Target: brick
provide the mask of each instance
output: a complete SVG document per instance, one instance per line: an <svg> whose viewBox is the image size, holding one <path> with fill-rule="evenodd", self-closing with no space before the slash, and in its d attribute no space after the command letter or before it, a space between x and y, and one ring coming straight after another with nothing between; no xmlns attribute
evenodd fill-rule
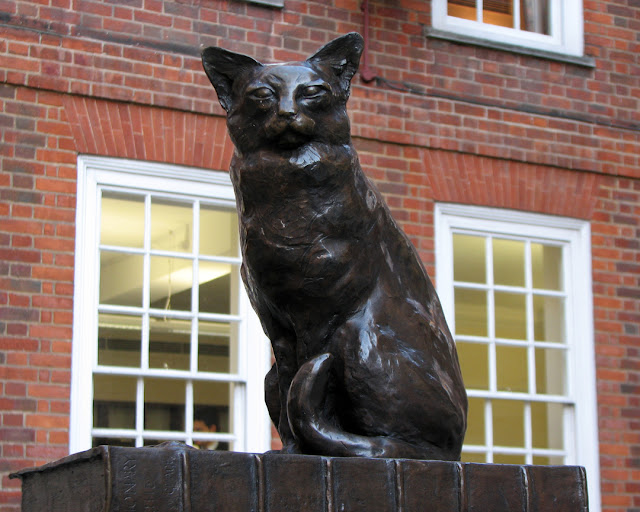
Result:
<svg viewBox="0 0 640 512"><path fill-rule="evenodd" d="M2 427L0 430L0 442L16 442L27 443L34 442L35 438L35 433L32 429L26 428L8 428ZM13 469L18 469L17 467Z"/></svg>
<svg viewBox="0 0 640 512"><path fill-rule="evenodd" d="M55 429L67 429L69 423L68 419L65 415L60 416L45 414L26 414L26 426L32 428ZM27 456L33 457L33 452L29 452L33 447L27 446ZM58 458L67 454L65 454L55 457ZM59 448L55 449L59 451Z"/></svg>
<svg viewBox="0 0 640 512"><path fill-rule="evenodd" d="M29 396L36 398L51 399L69 399L69 390L68 386L56 385L49 385L33 384L29 384ZM67 420L69 418L63 418Z"/></svg>

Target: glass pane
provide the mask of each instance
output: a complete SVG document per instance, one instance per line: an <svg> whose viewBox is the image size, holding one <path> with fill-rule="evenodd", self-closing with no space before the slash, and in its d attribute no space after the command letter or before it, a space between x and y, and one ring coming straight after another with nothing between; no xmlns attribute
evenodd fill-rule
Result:
<svg viewBox="0 0 640 512"><path fill-rule="evenodd" d="M193 234L193 211L191 203L181 203L169 200L153 198L151 208L151 249L178 252L191 252L193 246L192 242Z"/></svg>
<svg viewBox="0 0 640 512"><path fill-rule="evenodd" d="M533 284L534 288L560 291L563 289L562 282L562 247L550 246L532 242L531 247L532 272Z"/></svg>
<svg viewBox="0 0 640 512"><path fill-rule="evenodd" d="M463 451L461 457L461 462L476 463L486 463L486 453L479 453L467 452Z"/></svg>
<svg viewBox="0 0 640 512"><path fill-rule="evenodd" d="M485 403L484 399L478 398L468 398L468 404L467 427L466 435L464 440L465 444L474 445L485 445L485 419L484 415L485 407Z"/></svg>
<svg viewBox="0 0 640 512"><path fill-rule="evenodd" d="M191 292L193 281L193 277L192 260L188 259L163 257L158 256L151 257L150 270L150 304L152 308L187 311L191 311Z"/></svg>
<svg viewBox="0 0 640 512"><path fill-rule="evenodd" d="M455 288L455 330L457 335L488 336L487 319L487 297L485 291L460 288Z"/></svg>
<svg viewBox="0 0 640 512"><path fill-rule="evenodd" d="M203 312L223 314L237 314L237 293L239 281L237 266L222 263L199 261L199 311Z"/></svg>
<svg viewBox="0 0 640 512"><path fill-rule="evenodd" d="M237 215L234 210L203 204L200 208L200 254L233 257L239 256L238 230L238 224Z"/></svg>
<svg viewBox="0 0 640 512"><path fill-rule="evenodd" d="M493 430L494 436L493 443L497 446L524 447L524 403L520 401L510 400L492 400L493 420Z"/></svg>
<svg viewBox="0 0 640 512"><path fill-rule="evenodd" d="M507 339L526 340L526 298L524 294L519 294L500 292L495 292L494 298L495 302L495 337L500 338Z"/></svg>
<svg viewBox="0 0 640 512"><path fill-rule="evenodd" d="M514 28L513 13L513 0L483 0L483 22L489 24L512 28Z"/></svg>
<svg viewBox="0 0 640 512"><path fill-rule="evenodd" d="M177 440L173 439L151 438L145 438L143 441L143 446L146 447L155 446L168 442L174 442ZM186 436L185 439L181 439L181 442L185 442Z"/></svg>
<svg viewBox="0 0 640 512"><path fill-rule="evenodd" d="M185 417L185 382L174 379L154 379L146 378L144 384L145 388L144 393L144 429L149 430L178 431L184 431Z"/></svg>
<svg viewBox="0 0 640 512"><path fill-rule="evenodd" d="M101 244L137 248L142 248L144 244L144 223L145 217L144 196L121 194L105 191L101 201L101 217L100 240Z"/></svg>
<svg viewBox="0 0 640 512"><path fill-rule="evenodd" d="M550 26L549 19L550 13L549 4L549 0L519 0L520 2L521 29L527 31L542 34L550 35Z"/></svg>
<svg viewBox="0 0 640 512"><path fill-rule="evenodd" d="M231 406L233 398L233 383L217 382L194 382L193 386L194 396L194 431L198 426L198 431L203 432L221 432L228 433L232 430L231 419ZM194 438L198 437L194 432Z"/></svg>
<svg viewBox="0 0 640 512"><path fill-rule="evenodd" d="M525 246L524 242L504 239L493 239L492 243L493 251L493 261L494 283L498 285L515 286L525 287Z"/></svg>
<svg viewBox="0 0 640 512"><path fill-rule="evenodd" d="M207 322L199 321L198 342L198 371L205 372L237 373L237 346L235 342L237 335L235 332L238 326L234 324L230 325L225 323ZM230 342L233 338L234 342Z"/></svg>
<svg viewBox="0 0 640 512"><path fill-rule="evenodd" d="M536 341L565 343L565 338L564 327L565 323L564 298L558 297L547 297L540 295L533 295L534 321L534 336Z"/></svg>
<svg viewBox="0 0 640 512"><path fill-rule="evenodd" d="M486 268L485 241L484 237L457 234L453 234L453 241L454 265L454 280L467 282L482 283L486 283Z"/></svg>
<svg viewBox="0 0 640 512"><path fill-rule="evenodd" d="M533 455L533 465L566 465L564 457L560 456L539 456Z"/></svg>
<svg viewBox="0 0 640 512"><path fill-rule="evenodd" d="M113 445L123 447L135 447L135 439L129 438L123 438L119 437L115 438L107 437L94 437L92 441L92 447L95 447L103 445Z"/></svg>
<svg viewBox="0 0 640 512"><path fill-rule="evenodd" d="M133 367L139 367L141 360L141 328L142 318L124 315L104 314L99 314L98 341L98 365Z"/></svg>
<svg viewBox="0 0 640 512"><path fill-rule="evenodd" d="M535 354L536 376L536 389L538 394L544 394L565 395L567 391L566 386L566 376L567 372L566 363L566 352L561 349L549 349L535 348Z"/></svg>
<svg viewBox="0 0 640 512"><path fill-rule="evenodd" d="M553 449L562 450L564 447L564 436L563 405L554 403L535 402L531 404L532 430L532 440L534 448L545 449Z"/></svg>
<svg viewBox="0 0 640 512"><path fill-rule="evenodd" d="M465 19L476 20L477 17L476 0L448 0L447 5L447 15Z"/></svg>
<svg viewBox="0 0 640 512"><path fill-rule="evenodd" d="M528 376L527 353L527 348L523 347L503 346L497 344L496 352L497 387L499 391L524 392L528 392Z"/></svg>
<svg viewBox="0 0 640 512"><path fill-rule="evenodd" d="M498 453L494 453L493 458L493 462L497 464L503 464L522 465L526 463L525 455L504 454Z"/></svg>
<svg viewBox="0 0 640 512"><path fill-rule="evenodd" d="M136 378L132 377L105 375L93 375L94 390L93 423L94 428L135 429L136 396Z"/></svg>
<svg viewBox="0 0 640 512"><path fill-rule="evenodd" d="M225 441L221 441L214 439L205 439L201 437L194 431L193 440L193 446L199 449L204 450L210 450L227 451L231 450L232 443ZM197 427L194 425L194 429Z"/></svg>
<svg viewBox="0 0 640 512"><path fill-rule="evenodd" d="M149 328L149 368L158 368L180 370L189 370L190 366L190 353L191 321L152 317L151 316Z"/></svg>
<svg viewBox="0 0 640 512"><path fill-rule="evenodd" d="M466 388L471 389L489 389L488 349L487 344L475 343L456 342L456 345L464 382Z"/></svg>
<svg viewBox="0 0 640 512"><path fill-rule="evenodd" d="M138 255L108 251L100 251L100 283L99 300L101 304L142 307L143 260L143 255Z"/></svg>

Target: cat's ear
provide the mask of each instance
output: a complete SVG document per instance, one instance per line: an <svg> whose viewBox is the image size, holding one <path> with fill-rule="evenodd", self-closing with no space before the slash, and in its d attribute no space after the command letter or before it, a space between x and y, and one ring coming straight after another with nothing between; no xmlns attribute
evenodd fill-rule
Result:
<svg viewBox="0 0 640 512"><path fill-rule="evenodd" d="M240 54L218 47L209 47L202 50L202 60L204 69L209 79L216 90L220 104L228 113L232 104L232 94L233 84L236 79L247 71L263 66L262 64L248 56Z"/></svg>
<svg viewBox="0 0 640 512"><path fill-rule="evenodd" d="M311 64L325 68L329 68L336 76L345 92L348 94L351 80L357 71L361 54L363 50L364 42L360 34L353 32L340 37L330 42L309 58L306 60Z"/></svg>

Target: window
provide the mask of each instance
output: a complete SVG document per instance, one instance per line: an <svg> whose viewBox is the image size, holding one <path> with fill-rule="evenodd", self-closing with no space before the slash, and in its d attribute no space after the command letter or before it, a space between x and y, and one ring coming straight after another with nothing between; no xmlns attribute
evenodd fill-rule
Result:
<svg viewBox="0 0 640 512"><path fill-rule="evenodd" d="M247 300L239 275L240 259L234 197L228 175L209 171L106 158L79 157L78 200L70 445L73 453L102 443L138 447L175 439L205 449L263 451L269 448L269 420L263 400L262 384L269 360L268 344Z"/></svg>
<svg viewBox="0 0 640 512"><path fill-rule="evenodd" d="M439 293L448 322L455 339L469 401L468 428L463 449L462 461L546 465L580 464L587 468L592 511L599 502L595 375L595 359L592 326L589 223L577 220L485 208L451 205L436 205L436 273Z"/></svg>
<svg viewBox="0 0 640 512"><path fill-rule="evenodd" d="M582 0L433 0L432 5L433 28L457 35L462 39L474 38L504 45L509 45L564 54L579 57L583 56Z"/></svg>

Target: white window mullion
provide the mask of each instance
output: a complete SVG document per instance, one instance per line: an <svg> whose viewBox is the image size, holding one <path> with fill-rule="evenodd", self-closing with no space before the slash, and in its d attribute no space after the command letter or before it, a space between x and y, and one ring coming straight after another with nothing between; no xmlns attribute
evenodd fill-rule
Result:
<svg viewBox="0 0 640 512"><path fill-rule="evenodd" d="M190 345L189 349L190 357L190 373L194 375L198 373L198 356L199 324L198 320L199 302L199 266L200 240L200 203L197 199L193 204L192 213L192 260L191 313L191 322ZM193 446L194 416L194 383L193 379L187 379L185 386L185 406L184 413L185 417L186 443Z"/></svg>
<svg viewBox="0 0 640 512"><path fill-rule="evenodd" d="M520 4L520 0L511 0L512 2L513 22L513 27L516 31L521 29L521 17Z"/></svg>
<svg viewBox="0 0 640 512"><path fill-rule="evenodd" d="M572 34L565 29L567 17L570 14L565 10L563 4L566 2L559 0L550 0L549 4L549 31L552 38L565 44Z"/></svg>
<svg viewBox="0 0 640 512"><path fill-rule="evenodd" d="M562 286L565 293L564 305L567 312L574 312L577 306L576 302L578 297L568 292L572 287L573 269L571 264L572 256L571 247L563 247ZM576 325L573 320L577 316L574 314L566 314L564 318L564 324L563 328L565 335L564 341L567 348L567 357L569 361L577 361L577 357L575 344L577 340L575 335ZM567 395L575 400L577 391L575 383L577 373L579 369L576 365L569 363L567 373L567 379L565 383L565 387Z"/></svg>
<svg viewBox="0 0 640 512"><path fill-rule="evenodd" d="M528 348L527 350L528 388L530 394L537 394L536 385L535 348L535 338L533 298L533 282L532 269L531 246L531 241L526 239L525 246L525 275L526 301L526 332Z"/></svg>
<svg viewBox="0 0 640 512"><path fill-rule="evenodd" d="M524 423L525 433L524 431L525 442L526 458L525 460L526 464L533 464L533 441L531 407L531 402L525 402L524 409Z"/></svg>
<svg viewBox="0 0 640 512"><path fill-rule="evenodd" d="M185 416L185 424L186 438L185 442L190 445L193 445L194 412L194 401L193 384L193 380L190 379L186 381L185 390L185 408L184 412Z"/></svg>
<svg viewBox="0 0 640 512"><path fill-rule="evenodd" d="M486 266L485 270L487 278L488 289L487 294L487 323L489 344L488 348L489 362L489 367L490 391L495 393L497 390L497 356L496 352L495 307L494 282L493 261L493 246L491 237L485 237L485 252L486 258L485 262Z"/></svg>
<svg viewBox="0 0 640 512"><path fill-rule="evenodd" d="M579 370L578 366L579 352L575 346L576 341L575 332L575 325L572 319L576 318L576 314L565 314L563 330L565 334L566 354L568 365L566 379L564 383L566 394L576 401L578 391L576 383ZM575 440L579 434L580 425L576 425L576 414L573 408L565 407L563 411L564 445L566 449L565 463L571 463L577 460L577 448ZM567 293L573 288L572 283L574 269L570 263L573 259L572 254L572 247L569 245L562 248L563 257L562 276L562 291L566 292L565 302L564 306L567 312L574 312L577 306L575 294Z"/></svg>
<svg viewBox="0 0 640 512"><path fill-rule="evenodd" d="M144 226L144 240L143 244L144 248L143 265L142 306L143 313L142 318L141 357L141 370L149 370L150 324L149 310L150 304L150 260L151 238L151 195L146 193L145 198L144 212L145 217Z"/></svg>
<svg viewBox="0 0 640 512"><path fill-rule="evenodd" d="M493 414L492 399L486 399L485 402L484 412L485 430L486 459L487 464L493 462L494 437L493 439Z"/></svg>
<svg viewBox="0 0 640 512"><path fill-rule="evenodd" d="M526 327L527 349L528 393L533 395L537 394L536 383L535 350L534 340L535 336L534 322L533 293L532 259L531 256L531 240L525 240L525 262L524 266L525 274L526 302ZM525 461L528 465L533 463L533 432L531 402L527 400L524 407L525 446L526 452L526 457ZM519 8L519 1L514 2Z"/></svg>
<svg viewBox="0 0 640 512"><path fill-rule="evenodd" d="M494 394L497 390L497 359L495 337L495 300L494 293L493 250L492 237L485 237L485 266L486 280L488 287L487 292L487 334L489 341L488 347L489 381L489 392ZM490 398L485 401L485 443L487 448L486 459L487 463L493 463L494 459L494 441L493 400Z"/></svg>
<svg viewBox="0 0 640 512"><path fill-rule="evenodd" d="M144 388L144 380L141 376L137 378L136 389L136 405L135 422L136 436L135 443L136 447L142 447L144 444L143 431L144 433L144 397L145 393Z"/></svg>
<svg viewBox="0 0 640 512"><path fill-rule="evenodd" d="M576 423L576 416L573 408L565 407L563 410L564 436L564 446L566 447L564 455L564 464L570 464L577 460L576 445L575 440L577 435L577 431L579 427ZM595 477L595 475L590 475L590 477Z"/></svg>
<svg viewBox="0 0 640 512"><path fill-rule="evenodd" d="M190 371L195 374L198 370L199 331L198 313L199 309L199 274L200 232L200 201L195 201L193 205L193 230L192 241L193 239L192 250L193 261L192 268L193 270L191 296L192 310L192 323L190 345Z"/></svg>

